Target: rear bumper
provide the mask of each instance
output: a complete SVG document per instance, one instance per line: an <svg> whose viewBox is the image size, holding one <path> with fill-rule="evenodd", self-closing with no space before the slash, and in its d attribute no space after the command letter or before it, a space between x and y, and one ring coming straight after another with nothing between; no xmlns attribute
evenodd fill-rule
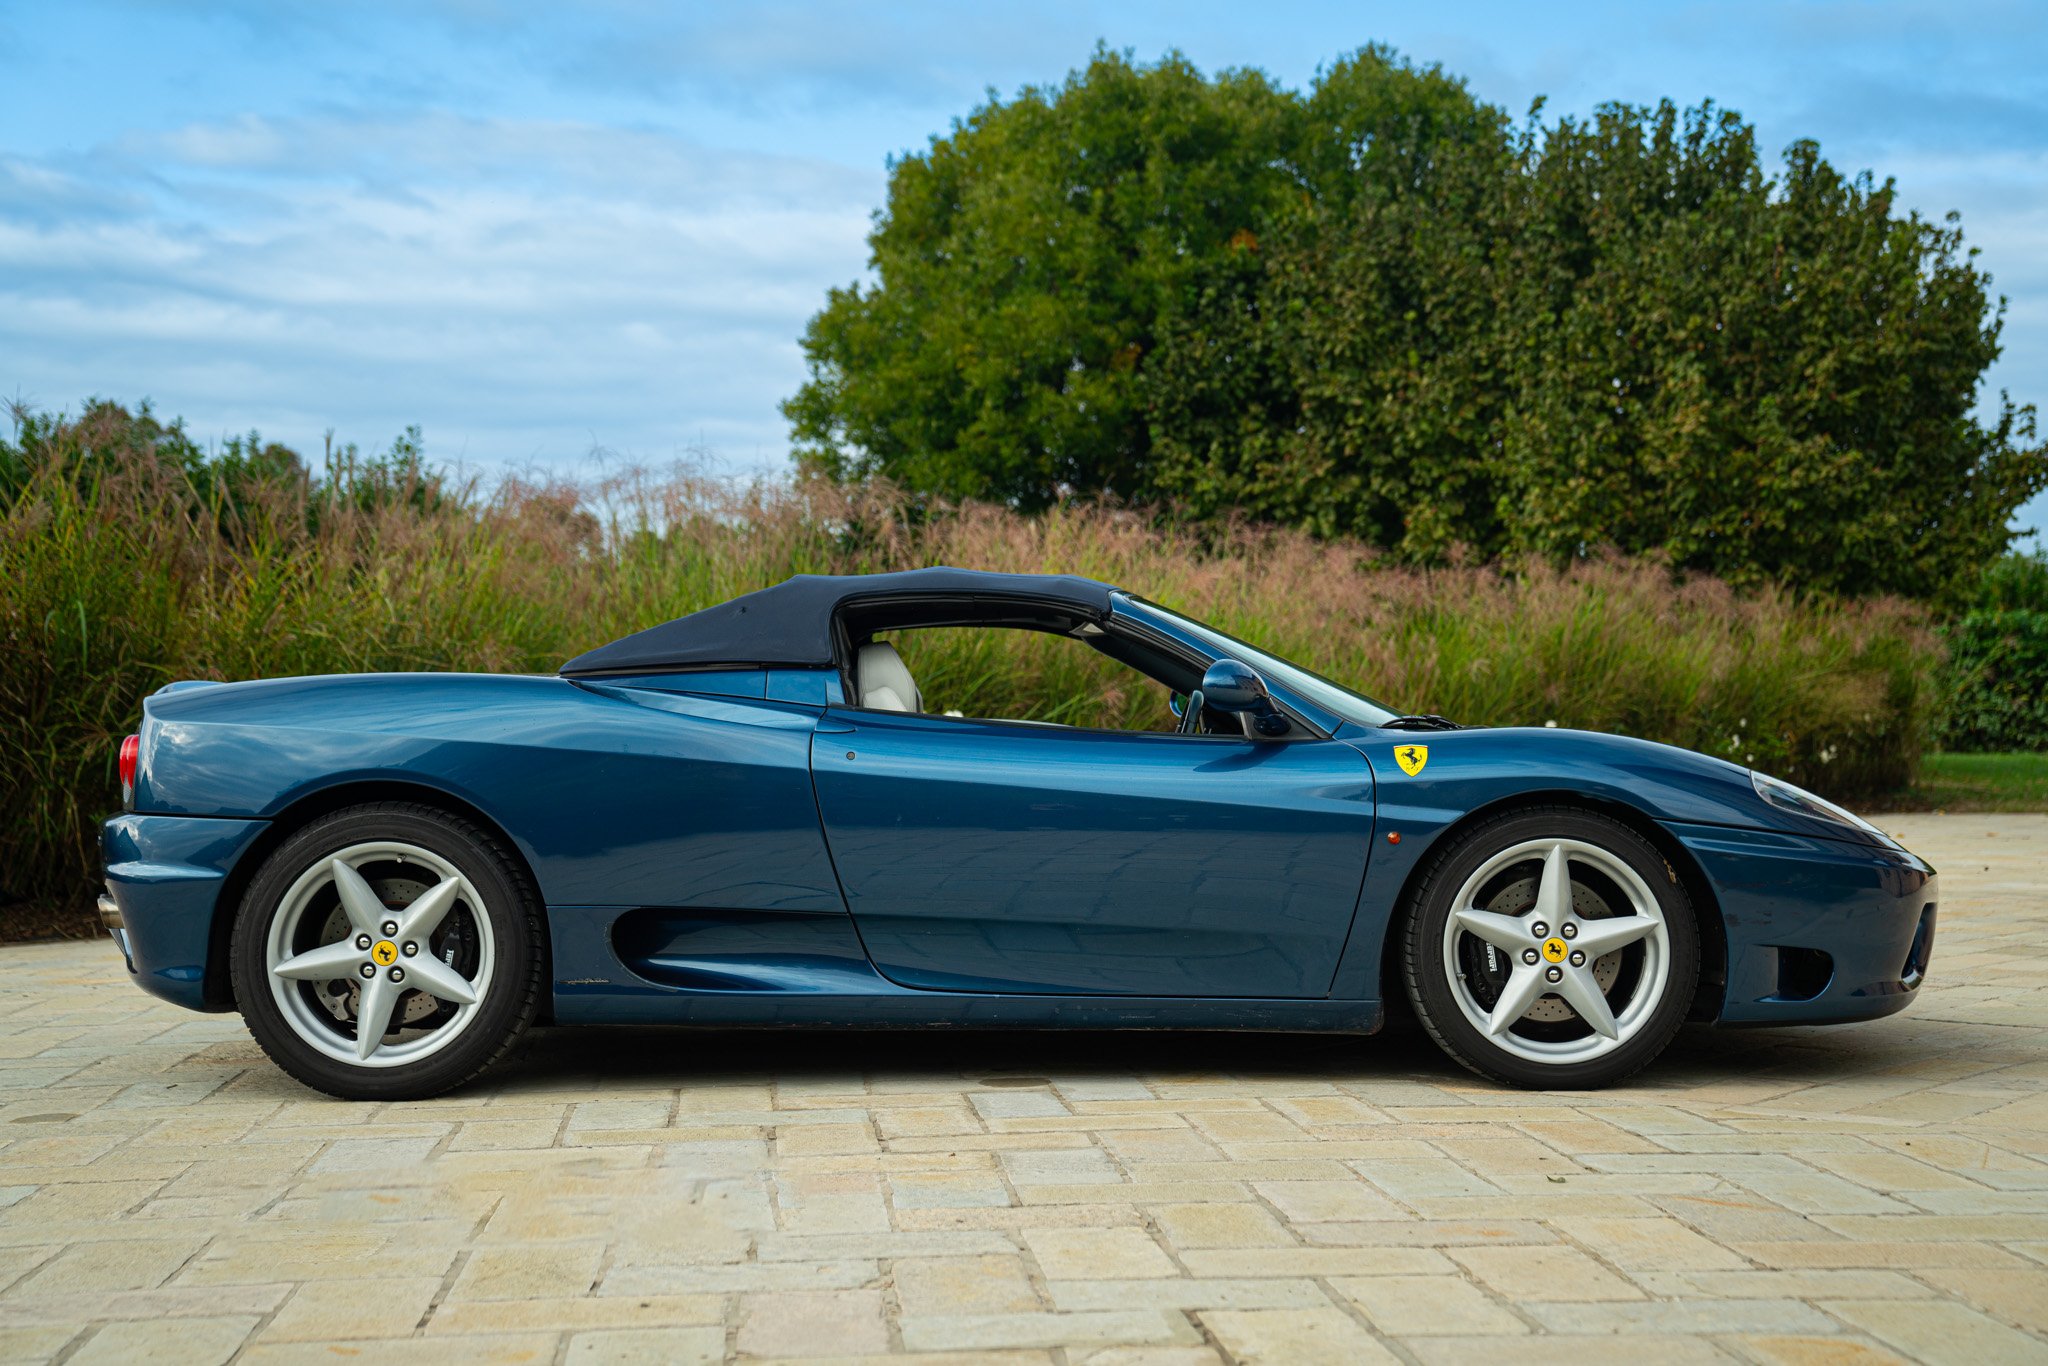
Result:
<svg viewBox="0 0 2048 1366"><path fill-rule="evenodd" d="M1673 825L1669 829L1698 860L1717 896L1727 936L1727 980L1717 1019L1726 1024L1824 1024L1874 1019L1906 1008L1923 984L1931 955L1939 888L1933 869L1909 852L1846 841L1717 827Z"/></svg>
<svg viewBox="0 0 2048 1366"><path fill-rule="evenodd" d="M100 898L101 919L113 934L139 987L166 1000L199 1011L225 1008L224 982L209 993L208 973L215 915L230 913L218 904L226 877L267 825L264 821L133 814L111 817L101 829L107 891Z"/></svg>

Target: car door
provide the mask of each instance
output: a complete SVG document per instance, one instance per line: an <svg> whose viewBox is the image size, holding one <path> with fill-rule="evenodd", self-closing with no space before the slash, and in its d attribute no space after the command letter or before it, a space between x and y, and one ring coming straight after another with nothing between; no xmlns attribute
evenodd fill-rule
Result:
<svg viewBox="0 0 2048 1366"><path fill-rule="evenodd" d="M856 925L877 970L902 986L955 991L1191 997L1312 998L1327 995L1357 904L1372 839L1372 771L1354 748L1320 739L1282 741L1110 731L833 708L813 739L813 777L828 845Z"/></svg>

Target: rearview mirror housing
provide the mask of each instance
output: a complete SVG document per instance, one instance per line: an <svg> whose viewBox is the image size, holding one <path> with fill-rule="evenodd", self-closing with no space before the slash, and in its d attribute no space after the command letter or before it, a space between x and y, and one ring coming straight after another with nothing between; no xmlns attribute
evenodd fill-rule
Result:
<svg viewBox="0 0 2048 1366"><path fill-rule="evenodd" d="M1289 724L1274 707L1267 685L1255 670L1238 660L1224 657L1213 662L1203 676L1201 690L1205 705L1222 711L1251 713L1255 727L1263 735L1285 734Z"/></svg>

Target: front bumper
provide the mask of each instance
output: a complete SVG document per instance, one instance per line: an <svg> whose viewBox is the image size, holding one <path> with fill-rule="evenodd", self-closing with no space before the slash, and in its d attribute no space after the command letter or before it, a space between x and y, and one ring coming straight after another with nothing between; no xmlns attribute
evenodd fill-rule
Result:
<svg viewBox="0 0 2048 1366"><path fill-rule="evenodd" d="M1938 878L1925 862L1902 850L1849 841L1711 826L1672 825L1669 829L1699 862L1717 897L1727 937L1726 985L1717 1019L1727 1024L1822 1024L1874 1019L1906 1008L1924 981L1931 953L1938 900Z"/></svg>
<svg viewBox="0 0 2048 1366"><path fill-rule="evenodd" d="M166 1000L197 1010L225 1009L224 982L209 993L208 972L215 916L233 913L219 904L226 877L266 827L263 821L127 813L109 819L102 827L102 849L107 887L100 900L101 919L114 936L139 987Z"/></svg>

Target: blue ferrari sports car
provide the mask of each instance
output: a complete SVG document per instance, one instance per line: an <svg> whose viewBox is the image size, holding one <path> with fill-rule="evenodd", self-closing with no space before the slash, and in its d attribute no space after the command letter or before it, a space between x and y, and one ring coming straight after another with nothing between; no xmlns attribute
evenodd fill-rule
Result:
<svg viewBox="0 0 2048 1366"><path fill-rule="evenodd" d="M1870 824L1794 786L1721 760L1631 738L1558 729L1472 728L1406 715L1178 613L1091 579L930 569L868 576L803 576L603 645L546 676L391 674L172 684L151 696L120 757L125 810L105 823L102 915L142 988L194 1010L237 1010L275 1063L308 1085L351 1099L420 1098L467 1082L535 1023L1144 1028L1375 1032L1398 998L1458 1063L1514 1086L1581 1088L1614 1082L1653 1060L1687 1019L1743 1025L1865 1020L1904 1008L1926 973L1938 904L1933 870ZM1054 648L1096 652L1160 690L1159 730L1109 730L964 714L922 691L897 646L957 630L1042 632Z"/></svg>

